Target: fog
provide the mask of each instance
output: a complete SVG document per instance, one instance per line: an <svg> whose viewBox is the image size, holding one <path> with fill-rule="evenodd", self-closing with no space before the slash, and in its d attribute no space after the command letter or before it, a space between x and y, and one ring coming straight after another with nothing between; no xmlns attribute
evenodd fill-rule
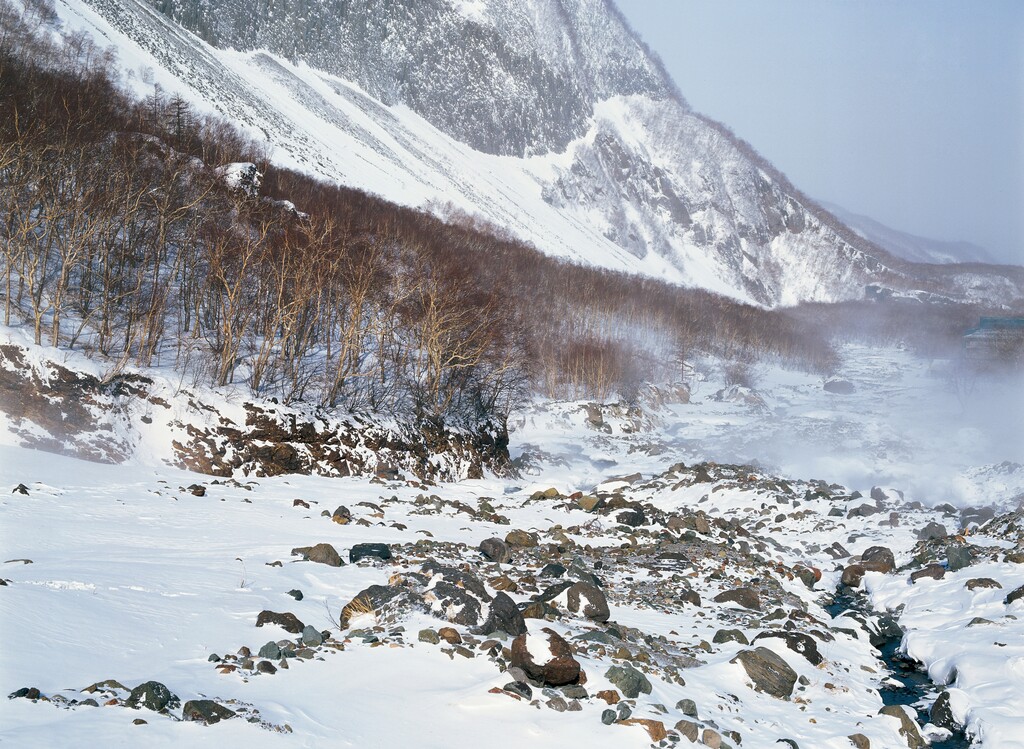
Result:
<svg viewBox="0 0 1024 749"><path fill-rule="evenodd" d="M975 372L949 360L924 360L907 351L851 346L842 348L843 360L839 376L854 386L853 394L835 394L824 391L820 377L761 369L753 391L764 400L764 407L716 402L714 379L698 385L693 404L679 408L679 420L670 431L692 458L732 462L748 462L793 478L813 478L839 483L866 493L874 485L903 490L909 499L932 505L948 502L957 506L996 504L1003 507L1016 506L1024 497L1024 372Z"/></svg>

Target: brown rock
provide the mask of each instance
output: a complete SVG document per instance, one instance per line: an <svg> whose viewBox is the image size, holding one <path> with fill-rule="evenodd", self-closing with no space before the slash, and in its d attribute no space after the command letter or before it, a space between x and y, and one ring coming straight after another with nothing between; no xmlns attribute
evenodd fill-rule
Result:
<svg viewBox="0 0 1024 749"><path fill-rule="evenodd" d="M667 732L662 722L653 719L633 718L620 721L620 725L638 725L642 726L647 730L652 742L658 742L667 737Z"/></svg>
<svg viewBox="0 0 1024 749"><path fill-rule="evenodd" d="M579 663L575 660L571 646L559 635L548 627L542 630L545 636L539 635L523 634L516 637L512 644L511 653L511 665L522 669L530 678L550 686L558 686L579 683L581 674ZM546 656L543 663L536 662L531 652L531 645L534 650L543 651Z"/></svg>
<svg viewBox="0 0 1024 749"><path fill-rule="evenodd" d="M686 738L692 743L696 743L698 739L699 727L697 723L683 719L677 722L674 727L682 736Z"/></svg>
<svg viewBox="0 0 1024 749"><path fill-rule="evenodd" d="M946 572L945 566L939 564L930 564L919 570L915 571L910 576L911 583L916 583L919 579L929 578L938 580L943 578Z"/></svg>
<svg viewBox="0 0 1024 749"><path fill-rule="evenodd" d="M858 733L857 734L853 734L848 737L851 741L856 749L871 749L870 740L862 734Z"/></svg>
<svg viewBox="0 0 1024 749"><path fill-rule="evenodd" d="M441 627L437 633L439 638L451 644L462 644L462 639L460 633L452 627Z"/></svg>
<svg viewBox="0 0 1024 749"><path fill-rule="evenodd" d="M302 556L305 560L335 567L339 567L343 566L343 562L340 556L334 547L328 543L320 543L310 547L299 547L292 549L291 554L294 556Z"/></svg>
<svg viewBox="0 0 1024 749"><path fill-rule="evenodd" d="M506 535L505 542L509 547L519 547L523 548L530 547L537 547L539 542L537 534L521 530L512 530Z"/></svg>
<svg viewBox="0 0 1024 749"><path fill-rule="evenodd" d="M920 734L919 729L916 723L909 715L903 707L899 705L890 705L882 708L879 712L880 715L885 715L893 717L900 721L899 733L907 742L908 749L923 749L928 745Z"/></svg>
<svg viewBox="0 0 1024 749"><path fill-rule="evenodd" d="M1002 585L996 580L989 578L974 578L969 580L964 584L968 591L973 591L980 588L985 589L992 588L1001 589Z"/></svg>
<svg viewBox="0 0 1024 749"><path fill-rule="evenodd" d="M256 627L262 627L268 624L273 624L281 627L291 634L301 634L305 626L295 615L289 612L279 613L267 610L264 610L257 616Z"/></svg>
<svg viewBox="0 0 1024 749"><path fill-rule="evenodd" d="M612 689L610 690L603 690L596 693L596 697L603 700L610 705L614 705L618 703L621 698L617 690Z"/></svg>
<svg viewBox="0 0 1024 749"><path fill-rule="evenodd" d="M761 611L761 604L759 596L752 588L746 587L741 587L718 594L713 600L720 603L731 602L737 603L745 608Z"/></svg>

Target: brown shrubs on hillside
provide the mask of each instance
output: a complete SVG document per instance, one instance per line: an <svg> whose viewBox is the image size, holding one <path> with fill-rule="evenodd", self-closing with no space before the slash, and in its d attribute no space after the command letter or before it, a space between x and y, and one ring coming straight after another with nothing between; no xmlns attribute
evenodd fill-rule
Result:
<svg viewBox="0 0 1024 749"><path fill-rule="evenodd" d="M37 343L81 348L111 360L112 365L174 365L195 383L245 383L256 393L331 407L369 408L448 425L502 419L531 391L559 397L609 398L632 382L677 377L682 358L705 353L746 360L769 358L809 369L828 370L834 356L826 340L789 313L764 311L705 292L554 260L469 217L452 215L449 221L287 170L266 167L264 151L223 121L197 116L183 99L158 94L137 102L115 84L111 57L78 36L56 44L0 0L0 287L6 324L28 321ZM266 173L261 197L227 186L215 168L229 162L253 162Z"/></svg>

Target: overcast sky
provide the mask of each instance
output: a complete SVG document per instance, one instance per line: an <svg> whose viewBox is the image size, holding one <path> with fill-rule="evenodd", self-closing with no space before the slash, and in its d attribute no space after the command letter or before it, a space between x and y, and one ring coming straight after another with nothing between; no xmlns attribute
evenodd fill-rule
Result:
<svg viewBox="0 0 1024 749"><path fill-rule="evenodd" d="M769 159L806 194L872 217L894 228L932 238L974 241L1001 259L1024 264L1024 0L614 0L640 35L659 56L693 108L725 123Z"/></svg>

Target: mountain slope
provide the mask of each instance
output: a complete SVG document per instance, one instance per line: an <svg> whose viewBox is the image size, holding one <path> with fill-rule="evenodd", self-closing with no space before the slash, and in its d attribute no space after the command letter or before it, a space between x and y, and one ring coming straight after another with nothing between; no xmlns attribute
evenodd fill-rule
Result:
<svg viewBox="0 0 1024 749"><path fill-rule="evenodd" d="M156 85L179 92L202 109L224 115L271 144L275 162L444 215L467 215L509 232L549 254L620 271L645 274L767 306L860 298L867 283L902 289L928 288L928 272L905 265L849 230L803 196L784 177L721 126L691 111L660 67L606 0L438 0L391 2L364 0L340 3L159 0L57 0L61 19L116 48L138 93L149 95ZM222 48L210 46L170 19L177 20Z"/></svg>
<svg viewBox="0 0 1024 749"><path fill-rule="evenodd" d="M944 241L920 236L894 229L870 217L852 212L832 203L821 203L825 208L840 219L858 234L898 257L914 262L947 264L958 263L991 263L995 262L990 253L984 248L969 242Z"/></svg>

